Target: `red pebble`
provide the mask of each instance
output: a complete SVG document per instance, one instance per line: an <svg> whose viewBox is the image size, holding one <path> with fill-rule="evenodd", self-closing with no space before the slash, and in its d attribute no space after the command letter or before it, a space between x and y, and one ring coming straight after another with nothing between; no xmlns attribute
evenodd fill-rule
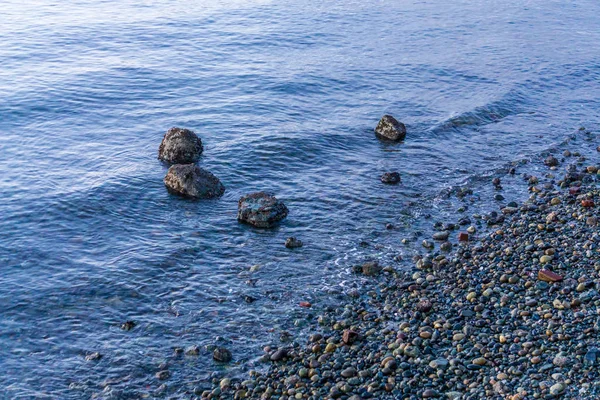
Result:
<svg viewBox="0 0 600 400"><path fill-rule="evenodd" d="M302 307L309 308L311 307L311 303L310 302L302 301L298 304Z"/></svg>
<svg viewBox="0 0 600 400"><path fill-rule="evenodd" d="M572 187L570 188L569 189L569 193L572 195L574 195L580 192L580 187Z"/></svg>
<svg viewBox="0 0 600 400"><path fill-rule="evenodd" d="M595 204L594 203L592 200L582 200L581 205L584 207L594 207Z"/></svg>
<svg viewBox="0 0 600 400"><path fill-rule="evenodd" d="M459 232L458 240L462 242L465 242L469 240L469 236L468 233L462 232L460 234Z"/></svg>
<svg viewBox="0 0 600 400"><path fill-rule="evenodd" d="M540 270L538 273L538 279L543 281L550 282L558 282L563 280L562 276L553 272L549 270Z"/></svg>

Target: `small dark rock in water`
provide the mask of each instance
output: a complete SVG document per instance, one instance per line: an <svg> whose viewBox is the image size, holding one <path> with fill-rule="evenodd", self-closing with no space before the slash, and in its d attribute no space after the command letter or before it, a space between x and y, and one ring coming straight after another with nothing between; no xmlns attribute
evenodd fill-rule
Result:
<svg viewBox="0 0 600 400"><path fill-rule="evenodd" d="M492 182L494 186L499 187L501 185L501 181L499 177L498 179L497 177L493 179Z"/></svg>
<svg viewBox="0 0 600 400"><path fill-rule="evenodd" d="M449 232L447 231L440 231L442 232L437 232L432 235L434 236L432 236L434 240L445 241L447 240L449 236Z"/></svg>
<svg viewBox="0 0 600 400"><path fill-rule="evenodd" d="M342 338L343 342L348 345L352 345L357 340L359 336L358 332L349 329L345 330L344 330Z"/></svg>
<svg viewBox="0 0 600 400"><path fill-rule="evenodd" d="M257 300L256 298L249 295L244 295L243 298L246 303L252 303L256 301Z"/></svg>
<svg viewBox="0 0 600 400"><path fill-rule="evenodd" d="M303 246L303 242L299 240L294 237L290 237L286 240L285 245L285 247L288 248L292 249L293 248L299 248Z"/></svg>
<svg viewBox="0 0 600 400"><path fill-rule="evenodd" d="M470 218L466 217L462 218L461 218L458 223L460 225L467 225L471 223L471 222Z"/></svg>
<svg viewBox="0 0 600 400"><path fill-rule="evenodd" d="M375 260L374 262L368 262L362 265L362 273L367 276L375 276L379 275L382 269Z"/></svg>
<svg viewBox="0 0 600 400"><path fill-rule="evenodd" d="M280 361L287 357L287 350L285 349L280 349L276 351L270 356L270 360L273 361Z"/></svg>
<svg viewBox="0 0 600 400"><path fill-rule="evenodd" d="M384 115L379 122L375 130L377 136L383 139L394 141L401 141L405 139L406 133L406 128L404 124L398 121L393 117L389 115Z"/></svg>
<svg viewBox="0 0 600 400"><path fill-rule="evenodd" d="M504 200L504 196L503 196L500 194L496 194L494 197L494 198L496 201L500 201Z"/></svg>
<svg viewBox="0 0 600 400"><path fill-rule="evenodd" d="M517 170L513 167L511 168L510 168L508 172L509 172L510 175L515 175L516 171Z"/></svg>
<svg viewBox="0 0 600 400"><path fill-rule="evenodd" d="M221 196L226 191L224 187L217 177L208 171L200 168L194 164L177 164L170 167L164 179L164 183L170 192L181 196L200 199L205 198L213 198Z"/></svg>
<svg viewBox="0 0 600 400"><path fill-rule="evenodd" d="M198 346L194 345L189 347L185 350L185 354L189 356L195 356L199 355L200 350Z"/></svg>
<svg viewBox="0 0 600 400"><path fill-rule="evenodd" d="M386 229L388 230L392 230L394 227L394 225L390 223L387 223L385 226Z"/></svg>
<svg viewBox="0 0 600 400"><path fill-rule="evenodd" d="M447 241L448 242L445 242L440 245L440 249L447 252L451 251L453 246L452 247L452 243Z"/></svg>
<svg viewBox="0 0 600 400"><path fill-rule="evenodd" d="M388 173L384 173L381 177L381 181L384 183L389 184L396 184L400 182L401 180L400 174L397 172L386 172Z"/></svg>
<svg viewBox="0 0 600 400"><path fill-rule="evenodd" d="M86 361L95 361L99 360L103 357L99 352L96 352L89 354L85 356Z"/></svg>
<svg viewBox="0 0 600 400"><path fill-rule="evenodd" d="M131 330L132 329L136 326L136 323L133 321L127 321L122 324L121 325L121 329L127 331Z"/></svg>
<svg viewBox="0 0 600 400"><path fill-rule="evenodd" d="M553 166L557 166L559 164L558 159L557 159L553 156L549 156L545 159L544 164L551 167Z"/></svg>
<svg viewBox="0 0 600 400"><path fill-rule="evenodd" d="M461 232L460 234L459 232L458 240L462 242L465 242L469 240L469 234L465 232Z"/></svg>
<svg viewBox="0 0 600 400"><path fill-rule="evenodd" d="M163 161L174 164L183 164L194 163L198 161L203 151L201 139L191 130L173 127L167 131L160 145L159 150L158 158Z"/></svg>
<svg viewBox="0 0 600 400"><path fill-rule="evenodd" d="M231 352L227 349L223 347L218 347L214 349L213 354L213 359L220 362L228 362L232 360L232 356Z"/></svg>
<svg viewBox="0 0 600 400"><path fill-rule="evenodd" d="M433 306L431 301L427 299L424 299L418 302L416 307L417 311L425 313L429 312Z"/></svg>
<svg viewBox="0 0 600 400"><path fill-rule="evenodd" d="M156 378L160 380L164 380L168 379L171 375L169 371L167 370L164 370L157 372L155 376L157 377Z"/></svg>
<svg viewBox="0 0 600 400"><path fill-rule="evenodd" d="M287 216L289 211L283 202L282 202L272 195L264 192L256 192L242 197L239 201L238 206L238 213L237 218L240 222L252 225L259 228L269 228L275 226L277 222L283 219Z"/></svg>

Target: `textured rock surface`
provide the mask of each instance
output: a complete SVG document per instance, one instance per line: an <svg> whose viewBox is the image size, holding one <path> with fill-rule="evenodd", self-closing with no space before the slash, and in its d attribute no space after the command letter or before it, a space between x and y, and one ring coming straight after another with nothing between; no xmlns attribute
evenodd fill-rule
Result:
<svg viewBox="0 0 600 400"><path fill-rule="evenodd" d="M201 139L191 130L174 127L167 131L159 147L158 159L173 164L184 164L197 162L202 154L203 150Z"/></svg>
<svg viewBox="0 0 600 400"><path fill-rule="evenodd" d="M406 128L404 124L398 121L393 117L389 115L384 115L379 122L375 130L376 135L381 138L388 140L395 141L401 141L405 139L406 133Z"/></svg>
<svg viewBox="0 0 600 400"><path fill-rule="evenodd" d="M224 192L225 188L217 177L208 171L200 168L194 164L177 164L170 167L164 179L164 182L169 192L186 197L197 198L212 198L221 196Z"/></svg>
<svg viewBox="0 0 600 400"><path fill-rule="evenodd" d="M275 197L265 192L256 192L242 197L239 201L238 206L238 215L237 217L239 221L245 223L261 228L268 228L272 227L279 221L285 218L288 214L288 208L279 200Z"/></svg>

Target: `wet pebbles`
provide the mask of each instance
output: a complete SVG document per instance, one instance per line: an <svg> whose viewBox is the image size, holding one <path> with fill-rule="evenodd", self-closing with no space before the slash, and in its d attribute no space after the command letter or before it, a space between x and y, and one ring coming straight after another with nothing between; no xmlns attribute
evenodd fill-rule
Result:
<svg viewBox="0 0 600 400"><path fill-rule="evenodd" d="M359 296L319 316L319 333L300 339L284 349L269 349L262 360L270 365L264 374L254 371L243 381L234 379L225 386L214 380L215 390L202 392L202 398L303 399L513 399L600 399L600 293L600 235L596 226L600 192L592 185L575 190L534 190L529 201L504 215L492 215L492 232L480 241L468 241L468 233L462 234L460 242L443 230L434 235L436 241L454 241L451 253L436 253L417 259L413 271L395 271L371 261L355 269L372 281ZM562 180L565 188L574 187L571 175ZM567 172L580 179L592 172ZM550 158L544 163L554 167L557 162Z"/></svg>

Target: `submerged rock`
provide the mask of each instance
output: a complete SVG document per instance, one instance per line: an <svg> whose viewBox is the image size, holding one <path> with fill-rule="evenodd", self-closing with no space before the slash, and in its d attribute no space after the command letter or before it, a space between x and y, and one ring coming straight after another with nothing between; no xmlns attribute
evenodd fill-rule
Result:
<svg viewBox="0 0 600 400"><path fill-rule="evenodd" d="M203 147L201 139L191 130L174 127L168 130L163 139L159 147L158 159L173 164L182 164L193 163L198 161L203 151Z"/></svg>
<svg viewBox="0 0 600 400"><path fill-rule="evenodd" d="M238 205L238 213L237 217L238 221L261 228L269 228L275 226L277 222L283 219L287 216L289 211L285 204L272 195L264 192L251 193L240 198Z"/></svg>
<svg viewBox="0 0 600 400"><path fill-rule="evenodd" d="M549 156L544 160L544 164L551 167L553 166L557 166L559 163L558 159L553 156Z"/></svg>
<svg viewBox="0 0 600 400"><path fill-rule="evenodd" d="M361 270L362 274L366 275L367 276L376 276L380 274L382 270L382 269L381 265L380 267L377 261L373 261L371 262L367 262L363 264Z"/></svg>
<svg viewBox="0 0 600 400"><path fill-rule="evenodd" d="M85 360L88 361L96 361L100 360L103 356L98 352L94 352L87 355L86 354Z"/></svg>
<svg viewBox="0 0 600 400"><path fill-rule="evenodd" d="M200 199L205 198L213 198L221 196L225 192L225 188L217 177L208 171L200 168L194 164L177 164L170 167L164 179L164 183L169 191L169 192L186 197L196 198Z"/></svg>
<svg viewBox="0 0 600 400"><path fill-rule="evenodd" d="M397 172L387 172L382 175L380 179L383 183L390 184L396 184L400 182L401 180L400 174Z"/></svg>
<svg viewBox="0 0 600 400"><path fill-rule="evenodd" d="M405 139L406 133L406 128L404 124L398 121L393 117L389 115L384 115L379 122L375 130L377 136L383 139L394 141L401 141Z"/></svg>
<svg viewBox="0 0 600 400"><path fill-rule="evenodd" d="M303 246L303 242L302 241L297 239L294 237L290 237L286 240L285 245L285 247L288 248L299 248Z"/></svg>
<svg viewBox="0 0 600 400"><path fill-rule="evenodd" d="M122 330L128 331L132 329L136 326L136 323L134 321L130 321L130 320L121 324L121 326L120 326Z"/></svg>
<svg viewBox="0 0 600 400"><path fill-rule="evenodd" d="M227 349L223 347L218 347L214 349L213 354L213 359L219 362L228 362L232 360L232 356L231 352Z"/></svg>

